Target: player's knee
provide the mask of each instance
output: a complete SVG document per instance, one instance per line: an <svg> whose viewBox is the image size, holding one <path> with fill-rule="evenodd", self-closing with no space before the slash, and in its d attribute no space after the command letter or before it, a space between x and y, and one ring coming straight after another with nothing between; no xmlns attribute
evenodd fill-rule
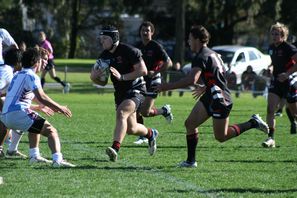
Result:
<svg viewBox="0 0 297 198"><path fill-rule="evenodd" d="M275 112L275 108L270 106L268 106L267 109L267 114L274 114Z"/></svg>
<svg viewBox="0 0 297 198"><path fill-rule="evenodd" d="M127 113L123 110L118 110L116 114L118 120L119 119L125 119L123 118L127 117Z"/></svg>
<svg viewBox="0 0 297 198"><path fill-rule="evenodd" d="M137 127L135 126L130 126L127 128L127 132L125 132L129 135L132 135L136 133L137 131Z"/></svg>
<svg viewBox="0 0 297 198"><path fill-rule="evenodd" d="M143 117L149 117L150 115L150 111L142 111L141 114Z"/></svg>
<svg viewBox="0 0 297 198"><path fill-rule="evenodd" d="M193 125L193 121L188 118L188 119L185 120L184 125L187 129L193 129L197 128Z"/></svg>
<svg viewBox="0 0 297 198"><path fill-rule="evenodd" d="M226 141L226 138L223 136L219 135L215 135L215 139L219 142L222 143Z"/></svg>
<svg viewBox="0 0 297 198"><path fill-rule="evenodd" d="M58 134L57 129L51 126L51 127L48 128L47 133L45 133L47 137L51 137L54 138L58 137Z"/></svg>
<svg viewBox="0 0 297 198"><path fill-rule="evenodd" d="M52 137L54 139L55 139L59 138L57 130L53 130L52 132L51 130L50 137Z"/></svg>

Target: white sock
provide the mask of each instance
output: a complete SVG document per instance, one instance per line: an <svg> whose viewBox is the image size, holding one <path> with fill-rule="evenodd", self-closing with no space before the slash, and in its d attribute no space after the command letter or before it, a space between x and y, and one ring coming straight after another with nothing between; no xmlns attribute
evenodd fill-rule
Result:
<svg viewBox="0 0 297 198"><path fill-rule="evenodd" d="M15 131L13 129L12 131L11 144L9 146L8 151L13 152L11 151L16 151L18 150L18 146L23 134Z"/></svg>
<svg viewBox="0 0 297 198"><path fill-rule="evenodd" d="M30 148L29 151L30 158L34 158L40 156L40 152L38 147L34 148Z"/></svg>
<svg viewBox="0 0 297 198"><path fill-rule="evenodd" d="M58 152L53 154L52 155L53 161L58 162L56 163L60 163L63 159L63 157L62 153Z"/></svg>

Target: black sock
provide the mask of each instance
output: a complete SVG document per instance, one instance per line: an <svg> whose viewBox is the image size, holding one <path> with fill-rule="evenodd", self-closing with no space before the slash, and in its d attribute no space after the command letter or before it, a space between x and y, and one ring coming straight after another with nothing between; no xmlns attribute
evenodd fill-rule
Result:
<svg viewBox="0 0 297 198"><path fill-rule="evenodd" d="M116 150L117 153L120 149L120 143L118 141L114 141L112 147L112 148Z"/></svg>
<svg viewBox="0 0 297 198"><path fill-rule="evenodd" d="M152 137L153 135L152 129L150 128L148 128L148 132L147 135L143 136L146 137L149 141Z"/></svg>
<svg viewBox="0 0 297 198"><path fill-rule="evenodd" d="M59 77L54 77L54 79L57 83L58 82L64 87L67 85L62 81L61 80Z"/></svg>
<svg viewBox="0 0 297 198"><path fill-rule="evenodd" d="M45 78L41 78L41 86L44 87L45 82Z"/></svg>
<svg viewBox="0 0 297 198"><path fill-rule="evenodd" d="M268 138L269 137L271 138L274 139L274 133L275 129L273 128L269 128Z"/></svg>
<svg viewBox="0 0 297 198"><path fill-rule="evenodd" d="M196 133L189 135L186 136L187 144L188 154L187 161L190 162L195 162L196 160L196 149L198 142L198 134Z"/></svg>
<svg viewBox="0 0 297 198"><path fill-rule="evenodd" d="M289 119L291 124L294 124L295 120L289 109L290 108L286 108L286 113Z"/></svg>

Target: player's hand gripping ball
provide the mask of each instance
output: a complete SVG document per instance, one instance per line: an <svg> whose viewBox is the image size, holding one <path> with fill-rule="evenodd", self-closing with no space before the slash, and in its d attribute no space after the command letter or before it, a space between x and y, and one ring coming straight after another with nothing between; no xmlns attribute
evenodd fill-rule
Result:
<svg viewBox="0 0 297 198"><path fill-rule="evenodd" d="M93 66L90 77L93 82L97 84L98 84L102 83L107 82L109 75L109 64L103 60L99 58Z"/></svg>

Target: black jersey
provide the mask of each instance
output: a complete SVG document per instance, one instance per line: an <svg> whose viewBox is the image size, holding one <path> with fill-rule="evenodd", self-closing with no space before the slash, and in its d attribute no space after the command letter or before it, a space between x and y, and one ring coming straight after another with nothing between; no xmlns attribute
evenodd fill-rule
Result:
<svg viewBox="0 0 297 198"><path fill-rule="evenodd" d="M207 87L205 93L201 96L200 100L205 107L209 115L215 118L223 119L228 117L231 110L232 106L231 94L227 86L227 82L224 76L225 74L224 64L222 60L218 54L207 47L202 47L193 59L192 62L192 68L197 67L201 69L201 73L200 77L204 83Z"/></svg>
<svg viewBox="0 0 297 198"><path fill-rule="evenodd" d="M268 52L272 60L273 70L273 77L276 79L278 75L279 74L285 72L289 69L294 65L294 61L293 61L292 57L297 51L296 47L291 44L287 43L288 42L284 42L278 46L272 45L269 46L269 50Z"/></svg>
<svg viewBox="0 0 297 198"><path fill-rule="evenodd" d="M143 58L145 63L148 70L148 71L153 70L157 71L158 64L161 60L162 61L166 62L169 57L168 55L162 46L157 42L153 40L152 40L146 45L140 45L141 52L143 53Z"/></svg>
<svg viewBox="0 0 297 198"><path fill-rule="evenodd" d="M215 84L215 85L219 86L222 90L227 89L228 89L227 86L225 76L224 78L225 72L223 62L217 53L206 47L202 47L200 50L193 59L192 62L192 68L197 67L199 67L202 71L201 78L206 86L210 87Z"/></svg>
<svg viewBox="0 0 297 198"><path fill-rule="evenodd" d="M142 60L142 54L140 50L129 45L123 43L119 43L114 53L112 53L106 50L102 52L102 53L99 58L103 59L103 60L109 64L109 67L113 67L118 70L119 73L123 75L131 72L134 70L133 65L137 64L138 63ZM125 94L132 91L137 90L143 93L146 91L145 87L145 83L143 77L138 77L138 78L134 80L122 81L117 80L112 74L111 76L111 80L113 83L115 90L115 91L118 95Z"/></svg>

